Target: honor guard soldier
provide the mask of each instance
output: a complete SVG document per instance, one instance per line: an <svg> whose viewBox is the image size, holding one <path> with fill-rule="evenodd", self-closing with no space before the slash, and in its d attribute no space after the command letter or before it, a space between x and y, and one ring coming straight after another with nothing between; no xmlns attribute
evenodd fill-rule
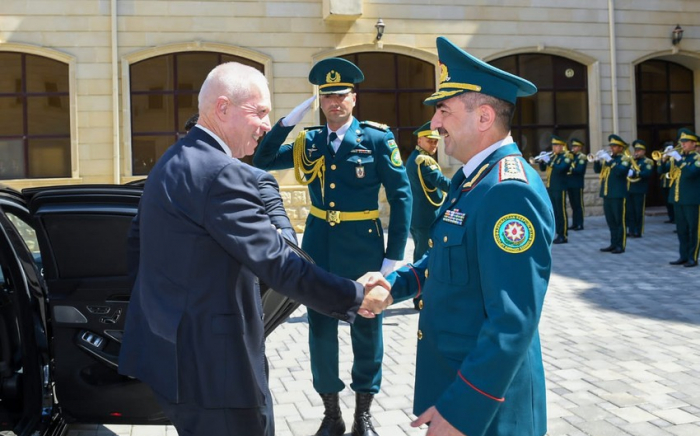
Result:
<svg viewBox="0 0 700 436"><path fill-rule="evenodd" d="M429 423L429 435L542 436L547 432L545 380L538 329L538 324L551 271L551 246L554 236L554 216L548 194L540 175L524 158L510 135L510 124L517 96L533 95L537 89L532 83L496 68L471 56L444 38L439 36L437 43L441 74L438 89L425 103L437 106L432 125L444 139L445 153L465 165L453 176L447 198L430 230L432 245L426 256L388 276L395 301L410 298L422 292L424 304L418 323L414 404L413 411L418 416L412 427Z"/></svg>
<svg viewBox="0 0 700 436"><path fill-rule="evenodd" d="M541 171L546 171L546 185L554 210L556 229L556 237L553 242L555 244L568 243L568 218L566 206L567 174L569 172L572 162L572 156L565 149L566 141L556 135L552 135L551 141L552 149L552 155L544 154L540 158L539 166Z"/></svg>
<svg viewBox="0 0 700 436"><path fill-rule="evenodd" d="M669 153L670 158L675 161L676 170L670 172L671 182L671 195L675 203L675 214L679 246L679 259L670 263L674 265L682 265L686 267L693 267L697 266L700 243L698 236L700 201L700 155L695 149L698 142L698 136L689 129L680 129L679 140L681 144L682 152L674 150Z"/></svg>
<svg viewBox="0 0 700 436"><path fill-rule="evenodd" d="M625 205L628 192L628 174L631 167L630 159L623 154L628 145L619 135L611 134L608 138L610 153L603 150L598 152L594 165L594 172L600 174L600 195L603 199L604 213L610 232L610 245L599 250L605 252L611 252L615 254L623 253L626 247L625 218Z"/></svg>
<svg viewBox="0 0 700 436"><path fill-rule="evenodd" d="M570 205L572 209L572 225L568 229L576 231L584 229L584 219L585 209L583 197L583 192L585 184L585 174L588 162L587 157L583 152L584 143L577 138L571 138L569 144L572 156L571 168L567 174L567 194Z"/></svg>
<svg viewBox="0 0 700 436"><path fill-rule="evenodd" d="M650 178L654 171L654 161L646 157L646 143L642 140L638 139L633 142L634 154L631 171L628 177L630 183L627 202L626 219L628 230L627 236L638 238L642 236L644 232L645 216L645 207L646 195L648 191Z"/></svg>
<svg viewBox="0 0 700 436"><path fill-rule="evenodd" d="M667 141L664 145L663 151L656 152L652 152L652 154L656 153L656 156L653 156L656 163L656 171L659 177L660 182L661 192L667 212L668 219L663 223L675 223L674 205L670 199L670 178L669 174L670 166L669 157L666 151L671 151L674 147L674 143L671 141Z"/></svg>
<svg viewBox="0 0 700 436"><path fill-rule="evenodd" d="M408 235L411 206L410 185L393 135L388 126L368 121L359 121L351 114L356 102L355 84L365 80L362 71L352 63L342 58L330 58L318 62L309 72L309 82L318 86L321 108L327 119L327 125L308 128L300 132L293 143L283 144L288 135L311 107L313 97L300 104L286 117L280 120L262 140L253 161L256 166L268 170L293 168L298 183L307 185L312 205L306 223L302 247L319 266L342 277L357 278L369 271L391 272L403 258ZM344 434L345 426L339 406L339 392L346 387L339 374L338 320L309 309L308 313L311 368L314 388L321 396L325 409L324 417L317 436L338 436ZM371 436L376 434L371 422L370 407L374 396L380 389L383 352L382 319L380 315L373 319L358 318L350 328L354 356L351 387L356 394L356 404L352 436ZM382 224L379 218L379 190L383 184L390 209L387 244L385 248Z"/></svg>
<svg viewBox="0 0 700 436"><path fill-rule="evenodd" d="M435 219L438 211L445 198L445 192L449 191L450 179L442 174L441 169L434 157L437 150L438 142L440 137L438 131L430 129L430 120L412 133L418 138L416 147L409 157L406 163L406 171L411 185L412 199L412 209L410 230L415 246L413 254L413 262L419 260L429 248L428 242L430 226ZM414 307L420 311L420 296L414 299Z"/></svg>

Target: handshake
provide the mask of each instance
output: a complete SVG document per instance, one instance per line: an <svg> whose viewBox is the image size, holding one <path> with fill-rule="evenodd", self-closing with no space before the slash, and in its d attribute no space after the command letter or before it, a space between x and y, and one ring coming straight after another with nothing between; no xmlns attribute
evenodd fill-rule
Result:
<svg viewBox="0 0 700 436"><path fill-rule="evenodd" d="M390 291L391 287L389 283L380 272L368 272L356 280L356 281L364 286L365 296L363 301L358 311L358 315L368 318L373 318L387 308L393 301Z"/></svg>

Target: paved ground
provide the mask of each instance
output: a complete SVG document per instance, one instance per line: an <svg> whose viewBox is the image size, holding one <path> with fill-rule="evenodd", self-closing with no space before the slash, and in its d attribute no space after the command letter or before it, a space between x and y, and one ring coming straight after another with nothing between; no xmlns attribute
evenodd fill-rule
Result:
<svg viewBox="0 0 700 436"><path fill-rule="evenodd" d="M599 248L609 245L609 233L602 217L587 217L584 231L570 233L568 244L554 246L554 267L540 328L547 376L549 436L700 436L700 268L671 267L668 262L677 258L677 241L673 225L663 223L665 216L647 217L646 233L642 239L629 239L626 253L619 255L599 252ZM278 436L314 435L322 414L322 406L311 385L308 354L306 312L302 307L267 340ZM424 435L426 430L410 428L417 317L409 301L389 308L384 319L385 351L383 386L373 410L380 436ZM124 426L75 426L69 436L154 435L177 435L172 427ZM348 327L340 331L343 344L341 368L349 375L351 356ZM341 394L348 431L352 421L353 393L347 388Z"/></svg>

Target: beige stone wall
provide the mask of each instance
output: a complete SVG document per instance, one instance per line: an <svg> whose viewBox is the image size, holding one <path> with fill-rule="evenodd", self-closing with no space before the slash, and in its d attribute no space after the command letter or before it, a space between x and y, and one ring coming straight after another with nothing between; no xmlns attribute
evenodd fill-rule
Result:
<svg viewBox="0 0 700 436"><path fill-rule="evenodd" d="M174 48L212 48L251 53L266 61L273 91L274 119L281 117L314 91L306 79L310 67L320 58L357 51L380 50L409 54L433 63L435 59L435 37L442 34L479 57L489 60L511 54L541 52L572 58L588 66L591 151L596 151L610 132L631 140L635 135L634 64L653 58L672 60L700 72L700 30L693 24L700 21L700 2L693 0L588 0L508 0L494 3L477 0L403 0L352 0L345 5L353 16L342 17L343 1L325 0L232 1L228 0L3 0L0 4L0 50L25 48L37 54L63 57L70 66L73 79L71 90L73 175L70 179L8 181L13 187L62 183L106 183L130 181L131 177L128 108L128 63L142 56L163 54ZM287 173L279 173L285 194L289 192L290 213L303 221L305 196ZM678 47L671 46L670 34L677 23L685 28L685 37ZM380 16L387 26L381 44L375 43L375 24ZM458 164L445 156L440 158L447 173L452 174ZM308 114L302 125L310 125L318 122L318 110ZM696 115L700 118L700 92L696 92Z"/></svg>

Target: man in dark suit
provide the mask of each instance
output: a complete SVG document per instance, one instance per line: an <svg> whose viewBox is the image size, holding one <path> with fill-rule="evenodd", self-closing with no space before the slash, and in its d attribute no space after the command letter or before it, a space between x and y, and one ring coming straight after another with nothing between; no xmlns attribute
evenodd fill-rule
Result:
<svg viewBox="0 0 700 436"><path fill-rule="evenodd" d="M236 63L227 63L212 69L199 93L199 121L189 134L167 150L150 172L132 229L130 247L138 247L138 271L128 310L120 358L119 372L142 380L153 389L166 415L175 426L180 436L239 435L274 436L272 403L265 372L263 325L258 277L276 290L327 315L350 322L359 314L370 317L381 312L391 300L386 290L374 285L384 282L379 273L369 274L355 281L337 277L305 261L291 251L271 225L259 193L255 171L239 159L254 152L259 137L269 129L270 96L265 77L255 69Z"/></svg>

